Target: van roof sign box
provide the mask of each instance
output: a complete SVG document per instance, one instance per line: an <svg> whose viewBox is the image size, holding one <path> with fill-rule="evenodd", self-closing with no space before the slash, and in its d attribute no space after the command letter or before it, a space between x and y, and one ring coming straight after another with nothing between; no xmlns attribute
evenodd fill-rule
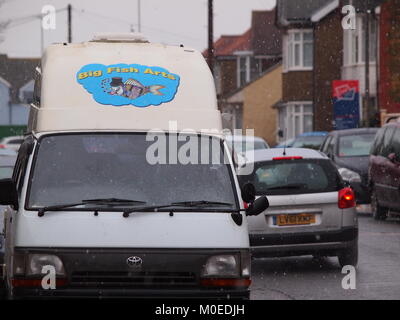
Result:
<svg viewBox="0 0 400 320"><path fill-rule="evenodd" d="M29 129L36 132L79 130L146 130L153 129L170 130L170 121L177 121L177 130L190 129L198 131L202 129L213 129L222 130L221 117L217 105L214 81L211 73L201 53L193 49L149 43L141 36L136 34L120 35L101 34L95 37L93 41L77 44L56 44L48 47L42 59L41 97L40 106L31 108Z"/></svg>

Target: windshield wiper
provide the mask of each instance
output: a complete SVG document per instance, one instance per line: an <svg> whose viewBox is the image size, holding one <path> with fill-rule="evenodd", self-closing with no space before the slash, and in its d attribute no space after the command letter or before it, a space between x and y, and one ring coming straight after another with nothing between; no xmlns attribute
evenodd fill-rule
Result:
<svg viewBox="0 0 400 320"><path fill-rule="evenodd" d="M212 201L201 200L197 201L185 201L172 203L172 205L179 206L191 207L206 206L233 206L233 204L232 203L220 202Z"/></svg>
<svg viewBox="0 0 400 320"><path fill-rule="evenodd" d="M138 203L138 204L145 203L147 202L135 200L120 199L112 198L109 198L105 199L94 199L82 200L81 202L66 204L54 205L50 206L46 206L38 210L38 216L40 217L44 216L44 213L48 211L59 211L63 209L74 207L81 205L92 204L104 205L105 204L109 205L116 204L129 204ZM99 210L98 208L90 208L88 209Z"/></svg>
<svg viewBox="0 0 400 320"><path fill-rule="evenodd" d="M93 199L83 200L82 202L86 204L94 203L97 204L130 204L134 203L145 204L146 202L144 201L127 199L111 198L101 198L97 199Z"/></svg>
<svg viewBox="0 0 400 320"><path fill-rule="evenodd" d="M143 207L137 207L132 209L126 210L123 213L123 217L127 218L130 214L134 212L147 211L155 211L159 209L162 209L174 207L193 207L214 206L233 206L233 204L231 203L208 201L201 200L203 201L189 201L177 202L166 205L159 205ZM228 210L231 211L233 210Z"/></svg>
<svg viewBox="0 0 400 320"><path fill-rule="evenodd" d="M273 190L290 189L300 189L309 187L305 184L290 184L288 185L279 186L275 187L267 188L267 190Z"/></svg>

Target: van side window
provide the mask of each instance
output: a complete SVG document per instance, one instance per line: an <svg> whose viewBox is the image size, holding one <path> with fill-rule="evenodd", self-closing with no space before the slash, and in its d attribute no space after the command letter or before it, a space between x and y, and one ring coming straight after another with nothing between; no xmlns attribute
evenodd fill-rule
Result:
<svg viewBox="0 0 400 320"><path fill-rule="evenodd" d="M13 176L12 178L17 188L18 194L20 194L22 189L28 161L29 157L29 141L25 140L21 145L14 169Z"/></svg>
<svg viewBox="0 0 400 320"><path fill-rule="evenodd" d="M384 135L382 149L380 153L381 155L382 156L387 158L393 151L392 139L395 132L396 127L394 126L389 126L386 130Z"/></svg>
<svg viewBox="0 0 400 320"><path fill-rule="evenodd" d="M375 156L380 154L382 150L383 139L385 134L386 128L384 127L385 128L381 128L377 133L374 140L373 144L372 144L370 153Z"/></svg>

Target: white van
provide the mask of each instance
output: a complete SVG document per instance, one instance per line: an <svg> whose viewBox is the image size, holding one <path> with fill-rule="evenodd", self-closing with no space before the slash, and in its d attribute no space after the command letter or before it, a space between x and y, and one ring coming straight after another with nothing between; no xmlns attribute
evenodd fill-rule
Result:
<svg viewBox="0 0 400 320"><path fill-rule="evenodd" d="M249 185L240 191L227 145L223 138L220 113L217 108L213 78L201 54L195 50L149 43L142 39L123 35L115 36L105 35L87 43L51 45L46 51L37 78L27 137L21 146L12 180L0 180L0 204L8 205L5 230L6 236L5 276L9 298L112 297L130 298L157 297L248 298L251 279L248 229L244 215L257 215L269 206L266 198L254 201L254 189ZM250 208L245 210L243 201L250 202Z"/></svg>

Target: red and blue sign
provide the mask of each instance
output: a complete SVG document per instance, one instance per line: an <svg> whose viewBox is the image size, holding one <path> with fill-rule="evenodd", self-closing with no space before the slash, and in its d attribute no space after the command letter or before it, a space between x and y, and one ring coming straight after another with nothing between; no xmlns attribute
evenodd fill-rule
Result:
<svg viewBox="0 0 400 320"><path fill-rule="evenodd" d="M335 130L340 130L358 128L360 120L360 105L359 98L360 100L359 84L359 80L334 80L333 83L333 99L334 111L333 113Z"/></svg>

